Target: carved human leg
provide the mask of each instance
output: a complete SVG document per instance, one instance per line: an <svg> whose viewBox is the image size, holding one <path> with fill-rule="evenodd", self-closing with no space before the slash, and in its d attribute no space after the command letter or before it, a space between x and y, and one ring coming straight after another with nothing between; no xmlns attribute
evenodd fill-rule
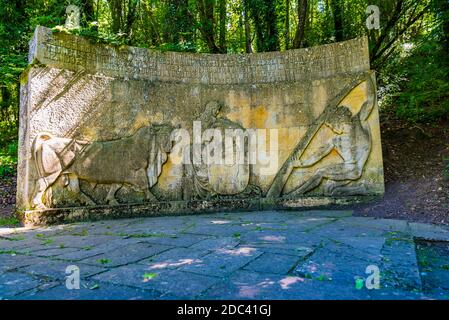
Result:
<svg viewBox="0 0 449 320"><path fill-rule="evenodd" d="M108 204L113 205L119 205L119 202L116 200L115 195L118 190L122 187L122 184L111 184L111 187L107 195L105 200L106 200Z"/></svg>
<svg viewBox="0 0 449 320"><path fill-rule="evenodd" d="M153 202L159 201L158 200L149 189L146 189L145 192L145 200Z"/></svg>
<svg viewBox="0 0 449 320"><path fill-rule="evenodd" d="M286 196L293 196L302 195L314 189L320 185L321 181L325 178L334 181L340 181L355 180L359 178L361 174L361 170L358 168L357 164L352 164L345 163L341 164L330 165L322 168L317 169L314 175L296 189L288 194Z"/></svg>
<svg viewBox="0 0 449 320"><path fill-rule="evenodd" d="M48 208L47 207L43 202L42 198L49 187L56 181L60 174L60 172L56 172L46 177L42 177L38 179L37 184L37 191L34 197L33 196L32 204L36 209L40 209L40 210Z"/></svg>
<svg viewBox="0 0 449 320"><path fill-rule="evenodd" d="M148 201L155 202L159 200L154 196L150 190L150 186L148 178L146 169L143 168L136 171L136 178L134 179L135 185L134 183L133 187L140 191L143 191L145 195L145 200Z"/></svg>
<svg viewBox="0 0 449 320"><path fill-rule="evenodd" d="M325 182L323 187L324 191L325 194L330 196L339 194L341 191L342 190L346 188L349 183L351 183L351 180L337 181L329 180Z"/></svg>

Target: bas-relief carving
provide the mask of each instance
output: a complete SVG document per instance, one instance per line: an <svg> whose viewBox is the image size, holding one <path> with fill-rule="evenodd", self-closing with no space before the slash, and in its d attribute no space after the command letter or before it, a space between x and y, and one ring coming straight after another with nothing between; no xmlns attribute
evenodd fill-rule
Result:
<svg viewBox="0 0 449 320"><path fill-rule="evenodd" d="M375 87L371 74L348 90L343 89L338 96L329 103L323 112L300 141L278 172L267 193L267 197L277 197L281 196L292 198L305 195L324 183L324 195L358 195L368 193L363 183L355 183L361 177L372 148L371 130L367 121L375 106ZM366 99L356 111L341 103L362 86L366 86ZM313 172L307 179L303 179L291 190L287 192L283 189L296 169L305 169ZM329 128L331 133L310 155L304 156L312 141L323 128ZM336 154L339 159L336 163L326 165L318 165L332 153Z"/></svg>
<svg viewBox="0 0 449 320"><path fill-rule="evenodd" d="M79 180L87 181L95 188L96 184L109 185L109 190L105 198L106 204L119 204L115 196L118 190L125 185L144 193L146 201L158 201L150 189L156 185L165 163L173 145L170 135L173 129L171 125L151 125L140 129L132 136L110 141L97 141L91 142L54 136L47 133L41 133L34 140L32 151L39 178L36 183L36 191L32 202L35 208L41 209L54 206L51 197L52 186L60 178L64 187L69 188L77 195L79 201L86 205L96 205L94 198L81 189ZM356 183L361 177L372 147L371 130L367 121L375 105L375 87L370 75L352 87L346 88L332 100L303 137L279 170L264 197L285 197L290 198L301 197L323 184L324 195L351 195L367 193L363 183ZM261 188L252 183L253 166L248 160L248 145L246 139L244 153L233 145L234 159L245 158L244 163L216 164L195 163L192 143L189 150L191 162L184 164L183 200L258 197L262 196ZM238 123L227 118L223 111L223 105L217 101L209 101L198 119L204 128L219 130L223 135L226 129L245 129ZM355 109L341 103L363 84L366 88L366 97L361 106ZM297 179L292 190L286 191L284 187L294 171L299 169L309 171L302 179ZM309 152L314 139L325 127L332 133L319 142L319 146ZM201 153L208 152L208 146L214 143L214 135L200 143ZM321 165L330 154L336 154L339 160L333 163Z"/></svg>
<svg viewBox="0 0 449 320"><path fill-rule="evenodd" d="M192 151L196 149L190 144L190 156L191 162L185 165L185 174L188 179L192 181L192 187L188 185L184 187L184 199L207 199L233 197L240 197L257 196L261 195L261 191L259 187L251 183L251 171L252 165L248 162L247 136L243 142L245 149L243 150L237 146L236 138L233 139L231 146L233 154L233 162L228 164L206 164L202 162L199 164L194 163L195 156ZM202 125L204 129L212 129L220 131L221 137L225 136L226 130L246 130L240 124L227 118L222 112L223 106L217 101L210 101L206 106L201 116L197 119ZM210 157L208 146L213 145L217 137L211 136L209 139L203 140L200 146L201 154L206 154ZM224 154L228 150L222 150ZM237 159L243 159L243 161L237 161Z"/></svg>
<svg viewBox="0 0 449 320"><path fill-rule="evenodd" d="M100 141L90 142L54 136L48 133L41 133L34 140L32 151L35 165L39 176L36 183L36 192L31 204L36 208L41 209L52 206L51 188L56 181L61 178L65 187L69 187L78 196L80 201L87 205L96 205L92 198L81 190L79 180L85 180L94 185L99 184L108 184L110 188L105 200L110 204L118 204L115 195L122 186L126 185L143 192L147 201L158 201L150 190L157 182L172 145L170 137L173 128L167 124L142 127L132 136L110 141Z"/></svg>
<svg viewBox="0 0 449 320"><path fill-rule="evenodd" d="M270 198L303 198L315 196L325 199L342 195L377 195L383 192L382 156L373 77L369 73L369 59L366 39L356 39L337 44L277 53L220 56L154 52L131 47L119 48L91 44L85 39L64 33L56 34L38 27L32 57L46 66L32 66L27 83L28 97L21 99L21 136L19 146L18 207L25 210L125 203L169 201L202 199L206 200ZM262 173L263 163L248 163L248 150L235 150L234 158L245 158L244 164L206 164L193 162L175 165L170 161L174 143L169 138L172 127L179 123L190 132L192 121L201 121L203 129L214 129L222 133L228 129L246 130L280 128L282 132L278 150L279 160L269 173ZM214 136L198 143L201 150L205 150L216 141ZM66 83L72 73L79 73L79 81ZM48 88L57 93L54 98L39 92ZM134 90L116 89L115 84L124 84ZM269 114L269 121L265 121L259 111ZM91 86L85 81L95 77L95 85ZM77 87L89 88L89 92L82 91ZM153 123L171 123L159 126Z"/></svg>

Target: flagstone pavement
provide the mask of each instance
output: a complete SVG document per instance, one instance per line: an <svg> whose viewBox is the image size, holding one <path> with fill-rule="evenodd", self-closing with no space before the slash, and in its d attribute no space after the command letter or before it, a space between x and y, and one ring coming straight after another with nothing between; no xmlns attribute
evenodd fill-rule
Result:
<svg viewBox="0 0 449 320"><path fill-rule="evenodd" d="M355 217L348 211L278 211L210 214L204 215L144 218L78 223L34 229L0 229L0 299L449 299L449 228L440 226L396 220Z"/></svg>

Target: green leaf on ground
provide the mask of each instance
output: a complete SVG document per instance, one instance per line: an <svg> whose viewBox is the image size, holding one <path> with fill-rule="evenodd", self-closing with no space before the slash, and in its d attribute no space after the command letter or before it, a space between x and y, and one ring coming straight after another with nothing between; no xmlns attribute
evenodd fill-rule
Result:
<svg viewBox="0 0 449 320"><path fill-rule="evenodd" d="M146 282L156 277L158 275L155 273L144 273L143 278L145 279L142 281Z"/></svg>
<svg viewBox="0 0 449 320"><path fill-rule="evenodd" d="M98 259L95 261L101 264L108 264L112 262L110 259L102 258L100 259Z"/></svg>

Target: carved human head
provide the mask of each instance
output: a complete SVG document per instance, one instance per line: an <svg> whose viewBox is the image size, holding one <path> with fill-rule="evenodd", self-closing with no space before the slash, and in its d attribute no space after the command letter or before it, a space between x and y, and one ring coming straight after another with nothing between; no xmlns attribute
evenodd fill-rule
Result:
<svg viewBox="0 0 449 320"><path fill-rule="evenodd" d="M352 118L353 115L351 111L347 106L342 105L335 108L332 113L330 113L325 122L326 125L331 128L334 132L339 133L341 133L347 131L347 126L351 126Z"/></svg>

